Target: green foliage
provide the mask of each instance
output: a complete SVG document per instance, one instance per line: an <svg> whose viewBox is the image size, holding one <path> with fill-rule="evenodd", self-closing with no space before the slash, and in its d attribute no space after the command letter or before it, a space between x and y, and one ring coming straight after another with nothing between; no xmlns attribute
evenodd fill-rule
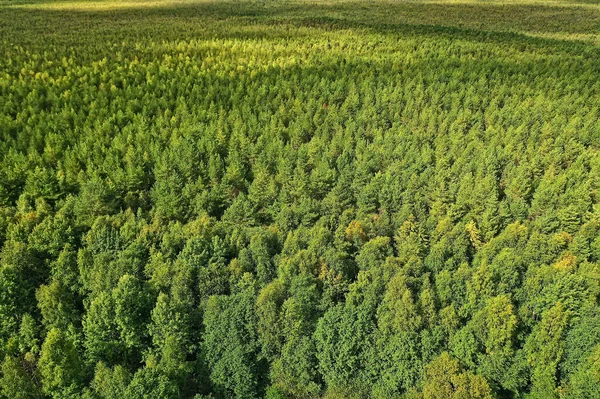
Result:
<svg viewBox="0 0 600 399"><path fill-rule="evenodd" d="M564 336L565 330L568 324L568 315L559 301L558 303L548 310L543 313L541 321L536 327L529 337L525 345L528 361L532 368L532 387L531 396L535 398L549 398L558 397L558 393L556 389L556 380L558 364L564 355Z"/></svg>
<svg viewBox="0 0 600 399"><path fill-rule="evenodd" d="M423 399L461 398L482 399L492 399L492 392L485 378L468 372L461 371L458 362L452 358L445 352L425 367L425 372L423 392Z"/></svg>
<svg viewBox="0 0 600 399"><path fill-rule="evenodd" d="M0 388L3 396L8 398L23 399L33 399L43 397L38 375L34 364L31 364L29 360L19 357L6 356L2 365L2 378L0 381Z"/></svg>
<svg viewBox="0 0 600 399"><path fill-rule="evenodd" d="M263 389L262 377L265 372L264 362L259 357L259 344L256 332L256 316L254 312L254 305L256 301L254 283L251 276L246 273L240 282L240 291L228 297L224 296L213 296L208 300L204 314L204 324L205 328L204 341L202 346L210 372L212 382L218 395L224 397L249 398L258 397Z"/></svg>
<svg viewBox="0 0 600 399"><path fill-rule="evenodd" d="M59 329L55 328L49 331L42 346L38 363L44 393L57 398L64 398L75 397L83 381L83 368L77 352L72 340L66 333Z"/></svg>
<svg viewBox="0 0 600 399"><path fill-rule="evenodd" d="M0 0L0 398L169 399L282 398L417 398L578 399L598 397L600 346L600 130L599 5L590 0L450 1L203 1L82 1Z"/></svg>
<svg viewBox="0 0 600 399"><path fill-rule="evenodd" d="M95 371L94 378L90 384L93 392L98 398L105 399L117 399L125 397L131 377L127 370L120 366L115 366L112 370L103 363L99 362L96 367Z"/></svg>
<svg viewBox="0 0 600 399"><path fill-rule="evenodd" d="M176 383L173 381L166 375L162 373L155 367L145 367L138 370L133 377L131 382L125 391L124 397L135 399L146 399L157 398L174 399L179 397L179 391Z"/></svg>
<svg viewBox="0 0 600 399"><path fill-rule="evenodd" d="M600 393L598 391L598 387L600 383L600 375L598 370L600 369L600 346L597 345L589 355L589 357L584 358L580 366L570 379L570 384L567 388L566 392L566 396L570 398L585 398L596 399L600 397Z"/></svg>

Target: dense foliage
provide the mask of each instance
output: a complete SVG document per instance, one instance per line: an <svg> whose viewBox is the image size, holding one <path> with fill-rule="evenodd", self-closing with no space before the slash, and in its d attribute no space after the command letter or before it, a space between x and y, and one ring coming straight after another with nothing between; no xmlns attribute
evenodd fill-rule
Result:
<svg viewBox="0 0 600 399"><path fill-rule="evenodd" d="M600 50L594 42L600 23L600 5L539 2L532 0L521 3L223 3L200 2L170 5L156 2L1 3L0 19L0 397L20 399L271 398L600 398Z"/></svg>

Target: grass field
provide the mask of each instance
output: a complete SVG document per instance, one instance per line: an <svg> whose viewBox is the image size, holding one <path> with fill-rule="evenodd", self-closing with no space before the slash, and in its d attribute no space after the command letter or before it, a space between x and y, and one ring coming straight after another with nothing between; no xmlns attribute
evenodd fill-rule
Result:
<svg viewBox="0 0 600 399"><path fill-rule="evenodd" d="M600 377L600 0L215 1L203 0L48 1L0 0L0 398L169 399L239 398L566 399L597 398Z"/></svg>

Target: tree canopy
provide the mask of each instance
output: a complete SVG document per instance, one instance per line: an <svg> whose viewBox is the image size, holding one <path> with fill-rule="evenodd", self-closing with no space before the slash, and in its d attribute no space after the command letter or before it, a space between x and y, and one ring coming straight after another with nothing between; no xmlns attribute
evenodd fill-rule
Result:
<svg viewBox="0 0 600 399"><path fill-rule="evenodd" d="M171 3L160 1L29 2L0 0L0 399L223 399L227 398L574 399L600 398L600 51L597 46L600 6L585 1L455 2L260 1Z"/></svg>

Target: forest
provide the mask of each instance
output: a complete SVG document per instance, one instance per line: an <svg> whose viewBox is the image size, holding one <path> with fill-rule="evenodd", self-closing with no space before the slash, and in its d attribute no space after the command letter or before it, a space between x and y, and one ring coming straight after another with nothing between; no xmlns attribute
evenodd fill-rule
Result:
<svg viewBox="0 0 600 399"><path fill-rule="evenodd" d="M0 0L0 399L600 399L600 2L593 0Z"/></svg>

